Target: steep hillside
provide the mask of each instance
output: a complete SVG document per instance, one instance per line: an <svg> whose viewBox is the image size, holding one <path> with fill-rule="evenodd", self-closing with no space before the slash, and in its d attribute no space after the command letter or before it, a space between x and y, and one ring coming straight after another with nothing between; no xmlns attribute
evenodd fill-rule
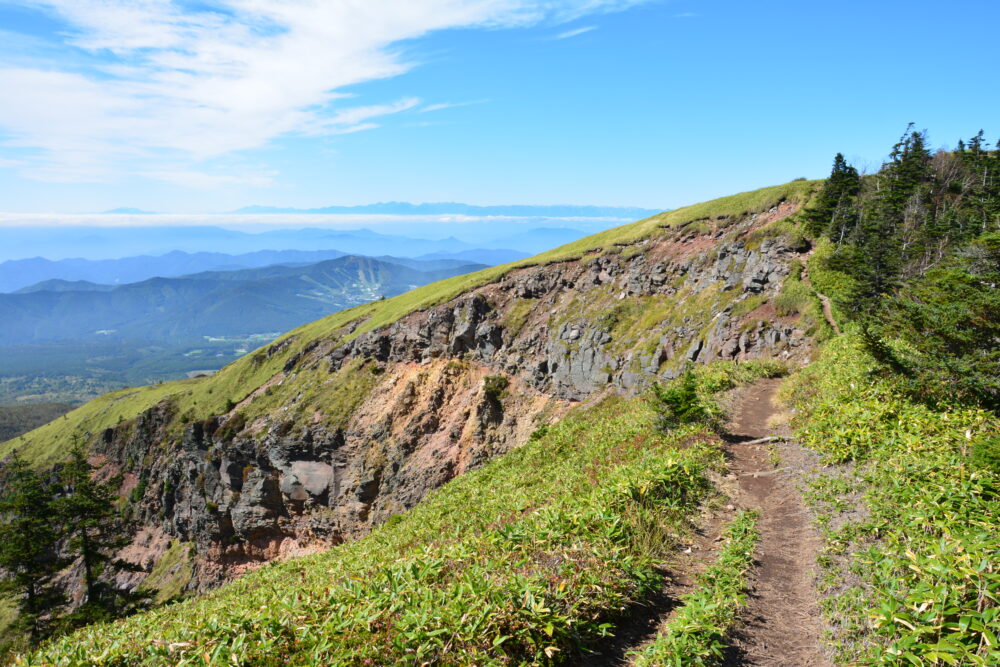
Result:
<svg viewBox="0 0 1000 667"><path fill-rule="evenodd" d="M75 435L82 433L103 475L123 474L120 494L134 530L133 543L118 555L135 567L114 572L116 587L155 590L159 600L184 592L204 591L275 558L312 552L361 537L393 515L417 505L432 489L517 447L580 404L608 394L634 396L657 380L673 379L688 362L778 359L797 364L808 356L812 337L826 333L819 302L800 289L801 260L809 248L790 221L813 193L817 183L800 181L682 209L589 237L525 261L441 281L391 299L358 306L300 328L208 377L110 393L39 429L0 446L0 456L15 450L38 467L58 463Z"/></svg>

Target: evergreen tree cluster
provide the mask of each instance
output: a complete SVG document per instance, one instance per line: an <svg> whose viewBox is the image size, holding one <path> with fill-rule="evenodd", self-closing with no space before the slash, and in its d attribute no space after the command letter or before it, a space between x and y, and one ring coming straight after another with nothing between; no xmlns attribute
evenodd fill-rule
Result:
<svg viewBox="0 0 1000 667"><path fill-rule="evenodd" d="M806 228L812 235L826 237L835 247L825 267L850 275L852 288L838 298L842 310L860 322L872 352L891 367L907 376L914 393L927 399L970 402L1000 411L1000 176L1000 142L991 148L981 131L968 141L959 141L956 151L930 151L926 132L915 131L911 123L876 174L862 176L838 153L830 176L806 216Z"/></svg>
<svg viewBox="0 0 1000 667"><path fill-rule="evenodd" d="M0 592L16 600L18 616L9 634L26 637L32 645L46 636L91 622L113 618L121 614L138 599L115 590L99 578L114 552L128 543L119 516L116 490L121 478L102 481L95 479L95 468L88 461L83 447L78 444L71 449L68 462L50 471L42 472L33 469L15 453L0 467ZM83 604L70 611L64 590L78 569L78 582L84 589Z"/></svg>

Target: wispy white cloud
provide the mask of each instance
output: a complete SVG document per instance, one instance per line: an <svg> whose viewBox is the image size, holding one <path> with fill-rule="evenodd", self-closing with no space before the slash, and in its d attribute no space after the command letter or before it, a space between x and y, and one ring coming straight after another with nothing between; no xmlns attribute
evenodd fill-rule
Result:
<svg viewBox="0 0 1000 667"><path fill-rule="evenodd" d="M422 102L417 98L406 98L390 104L355 107L340 110L327 117L313 119L309 122L303 124L300 130L303 134L316 135L345 134L378 127L376 123L368 122L372 119L399 113L410 110L418 106Z"/></svg>
<svg viewBox="0 0 1000 667"><path fill-rule="evenodd" d="M419 111L423 113L433 112L453 108L462 107L487 103L489 100L481 99L483 100L476 100L460 102L449 102L432 104L422 107Z"/></svg>
<svg viewBox="0 0 1000 667"><path fill-rule="evenodd" d="M19 149L25 176L54 181L95 181L113 179L126 170L197 187L196 183L226 184L217 177L203 178L198 163L266 145L278 137L338 135L376 128L378 119L416 109L420 102L414 97L372 105L353 105L345 87L402 74L414 65L396 45L444 28L511 27L572 21L583 16L621 10L648 0L378 0L210 0L195 6L183 0L23 0L25 4L56 15L71 27L57 38L88 58L71 66L54 56L47 62L18 60L8 48L0 47L0 90L4 91L0 112L0 157L4 147ZM446 103L422 108L428 111L457 105ZM559 36L564 39L587 30L581 28Z"/></svg>
<svg viewBox="0 0 1000 667"><path fill-rule="evenodd" d="M571 38L587 33L596 29L596 26L585 26L579 28L563 32L556 35L553 39L559 40Z"/></svg>
<svg viewBox="0 0 1000 667"><path fill-rule="evenodd" d="M685 12L679 13L674 15L674 18L696 18L701 16L700 14L693 12Z"/></svg>

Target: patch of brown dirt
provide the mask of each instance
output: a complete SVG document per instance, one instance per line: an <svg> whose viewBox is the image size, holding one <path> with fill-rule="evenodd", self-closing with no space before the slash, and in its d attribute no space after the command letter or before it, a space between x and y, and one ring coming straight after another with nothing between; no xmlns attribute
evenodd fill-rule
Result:
<svg viewBox="0 0 1000 667"><path fill-rule="evenodd" d="M692 232L678 239L673 239L662 241L657 241L653 248L652 258L666 260L681 261L695 257L712 248L718 241L711 235L696 234Z"/></svg>
<svg viewBox="0 0 1000 667"><path fill-rule="evenodd" d="M742 317L739 321L742 324L748 323L760 320L773 323L780 323L789 326L797 325L800 319L798 315L793 315L779 316L773 303L769 301L762 304Z"/></svg>

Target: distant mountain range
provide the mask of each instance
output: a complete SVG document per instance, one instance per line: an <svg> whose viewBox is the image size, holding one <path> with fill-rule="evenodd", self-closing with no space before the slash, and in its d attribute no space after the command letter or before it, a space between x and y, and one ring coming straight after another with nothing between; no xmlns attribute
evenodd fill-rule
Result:
<svg viewBox="0 0 1000 667"><path fill-rule="evenodd" d="M157 213L137 208L127 207L121 207L101 212L104 214L117 215L154 215Z"/></svg>
<svg viewBox="0 0 1000 667"><path fill-rule="evenodd" d="M51 280L13 294L0 294L0 309L5 324L0 329L0 346L42 342L135 339L174 344L198 340L206 336L238 336L287 330L339 310L386 296L391 296L440 279L484 268L480 265L461 264L452 260L427 262L405 261L409 266L366 257L348 256L304 266L279 265L234 271L204 272L176 278L157 278L116 287Z"/></svg>
<svg viewBox="0 0 1000 667"><path fill-rule="evenodd" d="M554 226L529 227L523 224L492 225L465 223L451 226L471 235L473 242L449 236L444 238L421 238L409 235L380 233L367 229L344 230L324 228L285 228L255 233L205 226L132 226L112 227L90 226L40 227L26 226L2 228L3 243L0 247L0 260L20 260L42 256L52 260L75 258L98 260L165 255L177 251L192 254L217 253L222 248L228 255L247 255L251 253L295 251L327 252L302 261L316 261L333 257L335 253L374 256L418 257L430 254L440 257L453 253L482 250L505 250L507 258L522 257L581 238L587 233L576 229ZM19 287L47 278L80 279L109 282L74 273L65 275L34 276L26 282L21 279ZM440 231L442 223L424 225L413 223L412 234ZM241 259L257 266L287 259L263 255L257 259L251 257ZM194 263L217 261L225 258L193 258ZM135 276L126 271L118 281L134 280ZM198 263L194 271L216 267ZM8 284L0 289L12 290Z"/></svg>
<svg viewBox="0 0 1000 667"><path fill-rule="evenodd" d="M633 207L563 205L503 205L483 206L452 202L423 203L417 204L402 202L382 202L372 204L352 206L335 206L307 209L267 206L248 206L232 212L238 214L371 214L394 215L442 215L451 214L475 216L495 216L565 218L580 217L619 218L629 221L661 213L662 209L649 209Z"/></svg>
<svg viewBox="0 0 1000 667"><path fill-rule="evenodd" d="M237 255L204 252L194 253L175 251L159 256L141 256L102 260L68 259L54 261L41 258L10 260L0 264L0 292L12 292L45 281L57 280L62 282L58 289L65 290L68 281L83 281L113 286L141 281L154 277L171 277L211 270L237 270L278 264L311 263L342 257L347 254L337 250L319 251L262 251Z"/></svg>
<svg viewBox="0 0 1000 667"><path fill-rule="evenodd" d="M260 251L238 255L219 253L190 253L175 251L159 256L142 256L103 260L67 259L54 261L40 258L7 261L0 263L0 292L53 291L99 291L156 277L168 278L207 271L237 271L275 265L305 265L342 257L348 254L339 250L287 251ZM473 249L452 253L444 252L430 253L414 259L380 255L377 259L423 271L449 269L468 264L496 265L527 257L527 253L510 250Z"/></svg>
<svg viewBox="0 0 1000 667"><path fill-rule="evenodd" d="M482 264L490 266L508 263L527 257L528 253L513 250L499 249L495 250L487 249L476 249L451 253L430 253L416 258L421 260L450 259L458 261Z"/></svg>

